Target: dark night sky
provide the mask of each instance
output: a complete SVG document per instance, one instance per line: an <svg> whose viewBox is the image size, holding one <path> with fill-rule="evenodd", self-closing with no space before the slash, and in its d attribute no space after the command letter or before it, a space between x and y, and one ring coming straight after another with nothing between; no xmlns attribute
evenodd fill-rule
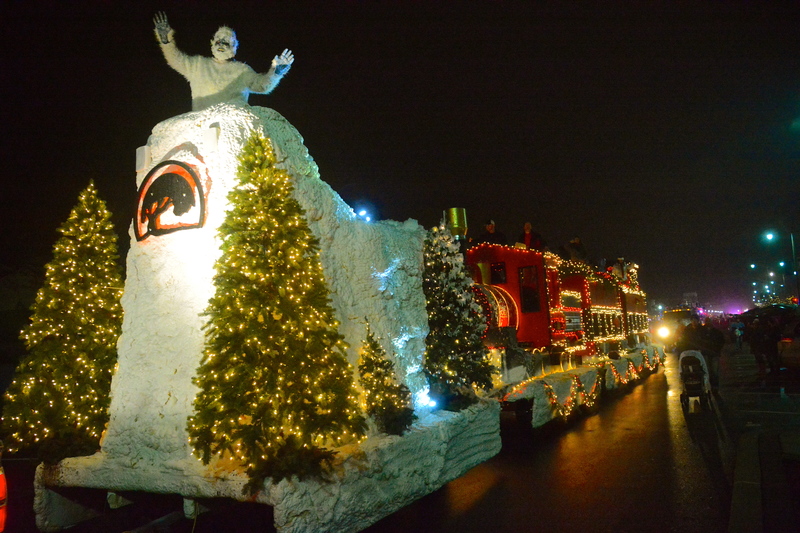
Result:
<svg viewBox="0 0 800 533"><path fill-rule="evenodd" d="M2 209L5 214L0 241L0 265L45 265L62 223L91 178L115 215L119 234L126 234L135 188L135 152L158 122L191 109L188 83L166 65L151 31L153 13L166 10L180 48L188 53L209 55L209 39L221 23L235 28L241 44L237 58L263 73L274 55L288 46L297 56L293 69L272 96L252 96L249 103L275 108L299 129L325 180L349 203L372 202L382 219L417 219L425 228L436 224L446 207L466 207L473 236L490 216L511 239L527 219L555 247L580 234L594 258L623 256L641 265L641 281L651 300L676 305L684 292L697 292L702 303L747 305L751 262L777 259L758 237L767 228L800 233L800 130L790 127L800 115L800 3L529 2L110 2L8 2L1 4L0 95Z"/></svg>

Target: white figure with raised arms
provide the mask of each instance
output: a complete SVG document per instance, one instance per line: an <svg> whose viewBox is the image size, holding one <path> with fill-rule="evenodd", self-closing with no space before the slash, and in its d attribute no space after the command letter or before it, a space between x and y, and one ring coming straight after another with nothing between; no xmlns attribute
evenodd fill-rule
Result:
<svg viewBox="0 0 800 533"><path fill-rule="evenodd" d="M263 94L270 93L289 70L294 60L293 54L287 49L281 54L273 58L270 70L264 74L257 73L245 63L238 62L234 58L238 48L238 42L235 32L230 28L223 26L218 29L211 42L212 57L198 56L189 56L178 49L174 37L175 33L169 24L165 14L161 12L154 17L155 34L168 65L185 77L190 83L192 98L192 109L196 111L221 103L247 104L250 93Z"/></svg>

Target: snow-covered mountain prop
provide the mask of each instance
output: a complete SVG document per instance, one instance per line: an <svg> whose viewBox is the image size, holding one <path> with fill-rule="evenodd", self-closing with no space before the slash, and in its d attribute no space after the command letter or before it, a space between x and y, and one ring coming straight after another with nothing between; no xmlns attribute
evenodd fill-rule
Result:
<svg viewBox="0 0 800 533"><path fill-rule="evenodd" d="M338 482L330 485L292 480L267 485L254 499L275 506L276 524L283 530L315 529L315 520L345 530L357 530L436 488L497 453L500 449L498 404L485 402L460 413L429 412L422 362L428 328L422 284L422 252L425 230L415 221L366 223L323 181L297 130L272 109L228 104L221 105L181 115L157 124L147 144L137 151L137 210L130 232L131 241L123 299L124 321L118 348L118 367L112 382L110 418L98 455L66 459L58 467L41 469L38 479L39 526L51 529L68 521L54 508L54 495L44 487L58 485L183 494L190 503L195 498L222 496L241 499L246 476L231 462L213 461L205 467L193 454L186 429L197 387L193 383L204 349L203 313L213 292L214 263L221 253L218 229L228 209L227 194L236 184L237 157L253 130L259 130L272 140L279 163L293 179L295 197L305 211L310 229L320 244L320 258L339 328L349 346L348 361L357 366L357 350L366 333L365 319L394 361L399 378L412 392L419 421L404 437L373 437L351 450L340 451Z"/></svg>

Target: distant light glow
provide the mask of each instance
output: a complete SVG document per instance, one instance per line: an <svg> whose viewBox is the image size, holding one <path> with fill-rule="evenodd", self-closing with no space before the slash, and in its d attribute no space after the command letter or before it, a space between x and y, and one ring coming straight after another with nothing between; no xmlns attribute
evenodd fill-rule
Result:
<svg viewBox="0 0 800 533"><path fill-rule="evenodd" d="M657 329L657 333L660 338L665 339L669 337L670 335L670 329L666 326L662 326Z"/></svg>

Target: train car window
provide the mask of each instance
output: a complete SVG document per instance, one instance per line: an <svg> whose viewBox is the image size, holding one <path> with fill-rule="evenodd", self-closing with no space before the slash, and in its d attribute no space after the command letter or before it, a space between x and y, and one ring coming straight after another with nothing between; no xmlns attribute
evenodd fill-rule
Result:
<svg viewBox="0 0 800 533"><path fill-rule="evenodd" d="M600 283L591 285L591 300L593 305L598 305L610 307L617 307L620 305L617 287L610 282L602 281Z"/></svg>
<svg viewBox="0 0 800 533"><path fill-rule="evenodd" d="M481 273L480 266L477 264L473 264L469 266L471 272L471 276L474 282L479 284L483 284L483 279Z"/></svg>
<svg viewBox="0 0 800 533"><path fill-rule="evenodd" d="M525 313L541 311L540 304L540 297L537 270L536 266L519 267L520 293L521 312Z"/></svg>
<svg viewBox="0 0 800 533"><path fill-rule="evenodd" d="M492 263L490 273L491 280L491 284L503 284L507 283L506 269L505 262L498 262L496 263Z"/></svg>
<svg viewBox="0 0 800 533"><path fill-rule="evenodd" d="M581 294L574 294L566 292L562 292L561 299L563 307L572 308L581 308Z"/></svg>

